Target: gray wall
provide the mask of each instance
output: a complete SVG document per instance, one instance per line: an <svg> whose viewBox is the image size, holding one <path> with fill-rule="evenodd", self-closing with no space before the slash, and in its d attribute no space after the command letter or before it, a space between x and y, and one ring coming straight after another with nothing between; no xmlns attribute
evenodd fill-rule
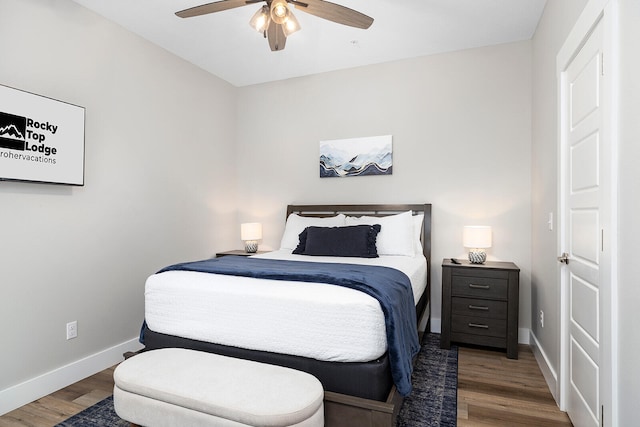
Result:
<svg viewBox="0 0 640 427"><path fill-rule="evenodd" d="M0 7L0 83L86 107L85 156L85 187L58 186L32 183L0 182L0 338L0 391L136 338L143 316L143 293L145 278L162 266L177 261L205 257L235 244L236 205L235 186L235 88L92 13L68 0L2 0ZM79 337L66 341L65 324L77 319Z"/></svg>
<svg viewBox="0 0 640 427"><path fill-rule="evenodd" d="M533 39L533 51L532 166L532 260L531 295L532 331L547 359L551 369L558 373L560 366L560 307L557 262L556 258L557 236L557 184L558 147L557 142L558 124L556 64L556 56L588 0L547 1L545 9ZM545 327L541 328L537 317L540 310L544 311ZM548 230L549 212L553 214L553 231ZM552 386L552 393L557 392Z"/></svg>
<svg viewBox="0 0 640 427"><path fill-rule="evenodd" d="M520 328L530 328L530 305L531 143L531 44L527 41L426 57L317 75L280 82L241 88L239 94L238 159L239 209L242 220L263 221L264 248L278 248L284 224L285 206L289 203L433 203L433 255L432 294L434 329L440 330L441 262L444 257L467 256L462 244L463 225L484 224L493 226L494 244L488 252L489 259L514 261L522 270ZM388 135L393 135L393 175L344 178L319 178L319 140Z"/></svg>

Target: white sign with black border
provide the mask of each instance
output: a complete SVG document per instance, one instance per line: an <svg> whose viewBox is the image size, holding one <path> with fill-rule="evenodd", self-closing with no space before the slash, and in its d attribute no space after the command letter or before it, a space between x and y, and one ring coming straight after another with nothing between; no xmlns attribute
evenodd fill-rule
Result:
<svg viewBox="0 0 640 427"><path fill-rule="evenodd" d="M0 84L0 180L13 180L84 186L84 138L85 108L5 86Z"/></svg>

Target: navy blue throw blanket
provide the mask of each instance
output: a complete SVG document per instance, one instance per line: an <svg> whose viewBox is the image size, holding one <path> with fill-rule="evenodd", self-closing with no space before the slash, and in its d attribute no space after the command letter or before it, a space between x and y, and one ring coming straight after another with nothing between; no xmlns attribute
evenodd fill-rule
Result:
<svg viewBox="0 0 640 427"><path fill-rule="evenodd" d="M418 336L415 305L410 280L405 274L395 269L386 267L350 264L309 262L266 259L236 256L227 256L219 258L176 264L163 269L158 272L181 270L278 280L325 283L341 286L361 291L373 297L379 302L385 317L386 332L392 377L400 394L406 397L411 391L412 358L420 351Z"/></svg>

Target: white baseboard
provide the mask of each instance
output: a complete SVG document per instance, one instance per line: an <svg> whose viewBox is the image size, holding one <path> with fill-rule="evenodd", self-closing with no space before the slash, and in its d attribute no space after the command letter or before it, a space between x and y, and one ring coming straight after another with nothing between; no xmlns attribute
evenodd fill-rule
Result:
<svg viewBox="0 0 640 427"><path fill-rule="evenodd" d="M135 338L51 371L0 391L0 415L4 414L85 378L112 366L123 360L123 353L130 351L136 351L142 348L137 337Z"/></svg>
<svg viewBox="0 0 640 427"><path fill-rule="evenodd" d="M433 333L441 333L441 319L439 318L432 318L431 320L431 324L430 331Z"/></svg>
<svg viewBox="0 0 640 427"><path fill-rule="evenodd" d="M530 343L530 329L526 328L519 328L518 333L518 343L521 344L525 344L529 345Z"/></svg>
<svg viewBox="0 0 640 427"><path fill-rule="evenodd" d="M533 331L530 332L531 342L530 345L535 358L546 381L550 391L556 402L559 405L558 381L557 374L552 367L546 354L542 348Z"/></svg>

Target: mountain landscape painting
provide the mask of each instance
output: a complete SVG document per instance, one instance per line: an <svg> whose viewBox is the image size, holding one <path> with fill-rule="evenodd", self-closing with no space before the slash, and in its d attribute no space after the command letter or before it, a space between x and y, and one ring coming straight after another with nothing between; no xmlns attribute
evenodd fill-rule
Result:
<svg viewBox="0 0 640 427"><path fill-rule="evenodd" d="M321 178L332 177L342 177L376 175L392 175L392 135L381 136L335 140L320 141L320 153L319 162Z"/></svg>

